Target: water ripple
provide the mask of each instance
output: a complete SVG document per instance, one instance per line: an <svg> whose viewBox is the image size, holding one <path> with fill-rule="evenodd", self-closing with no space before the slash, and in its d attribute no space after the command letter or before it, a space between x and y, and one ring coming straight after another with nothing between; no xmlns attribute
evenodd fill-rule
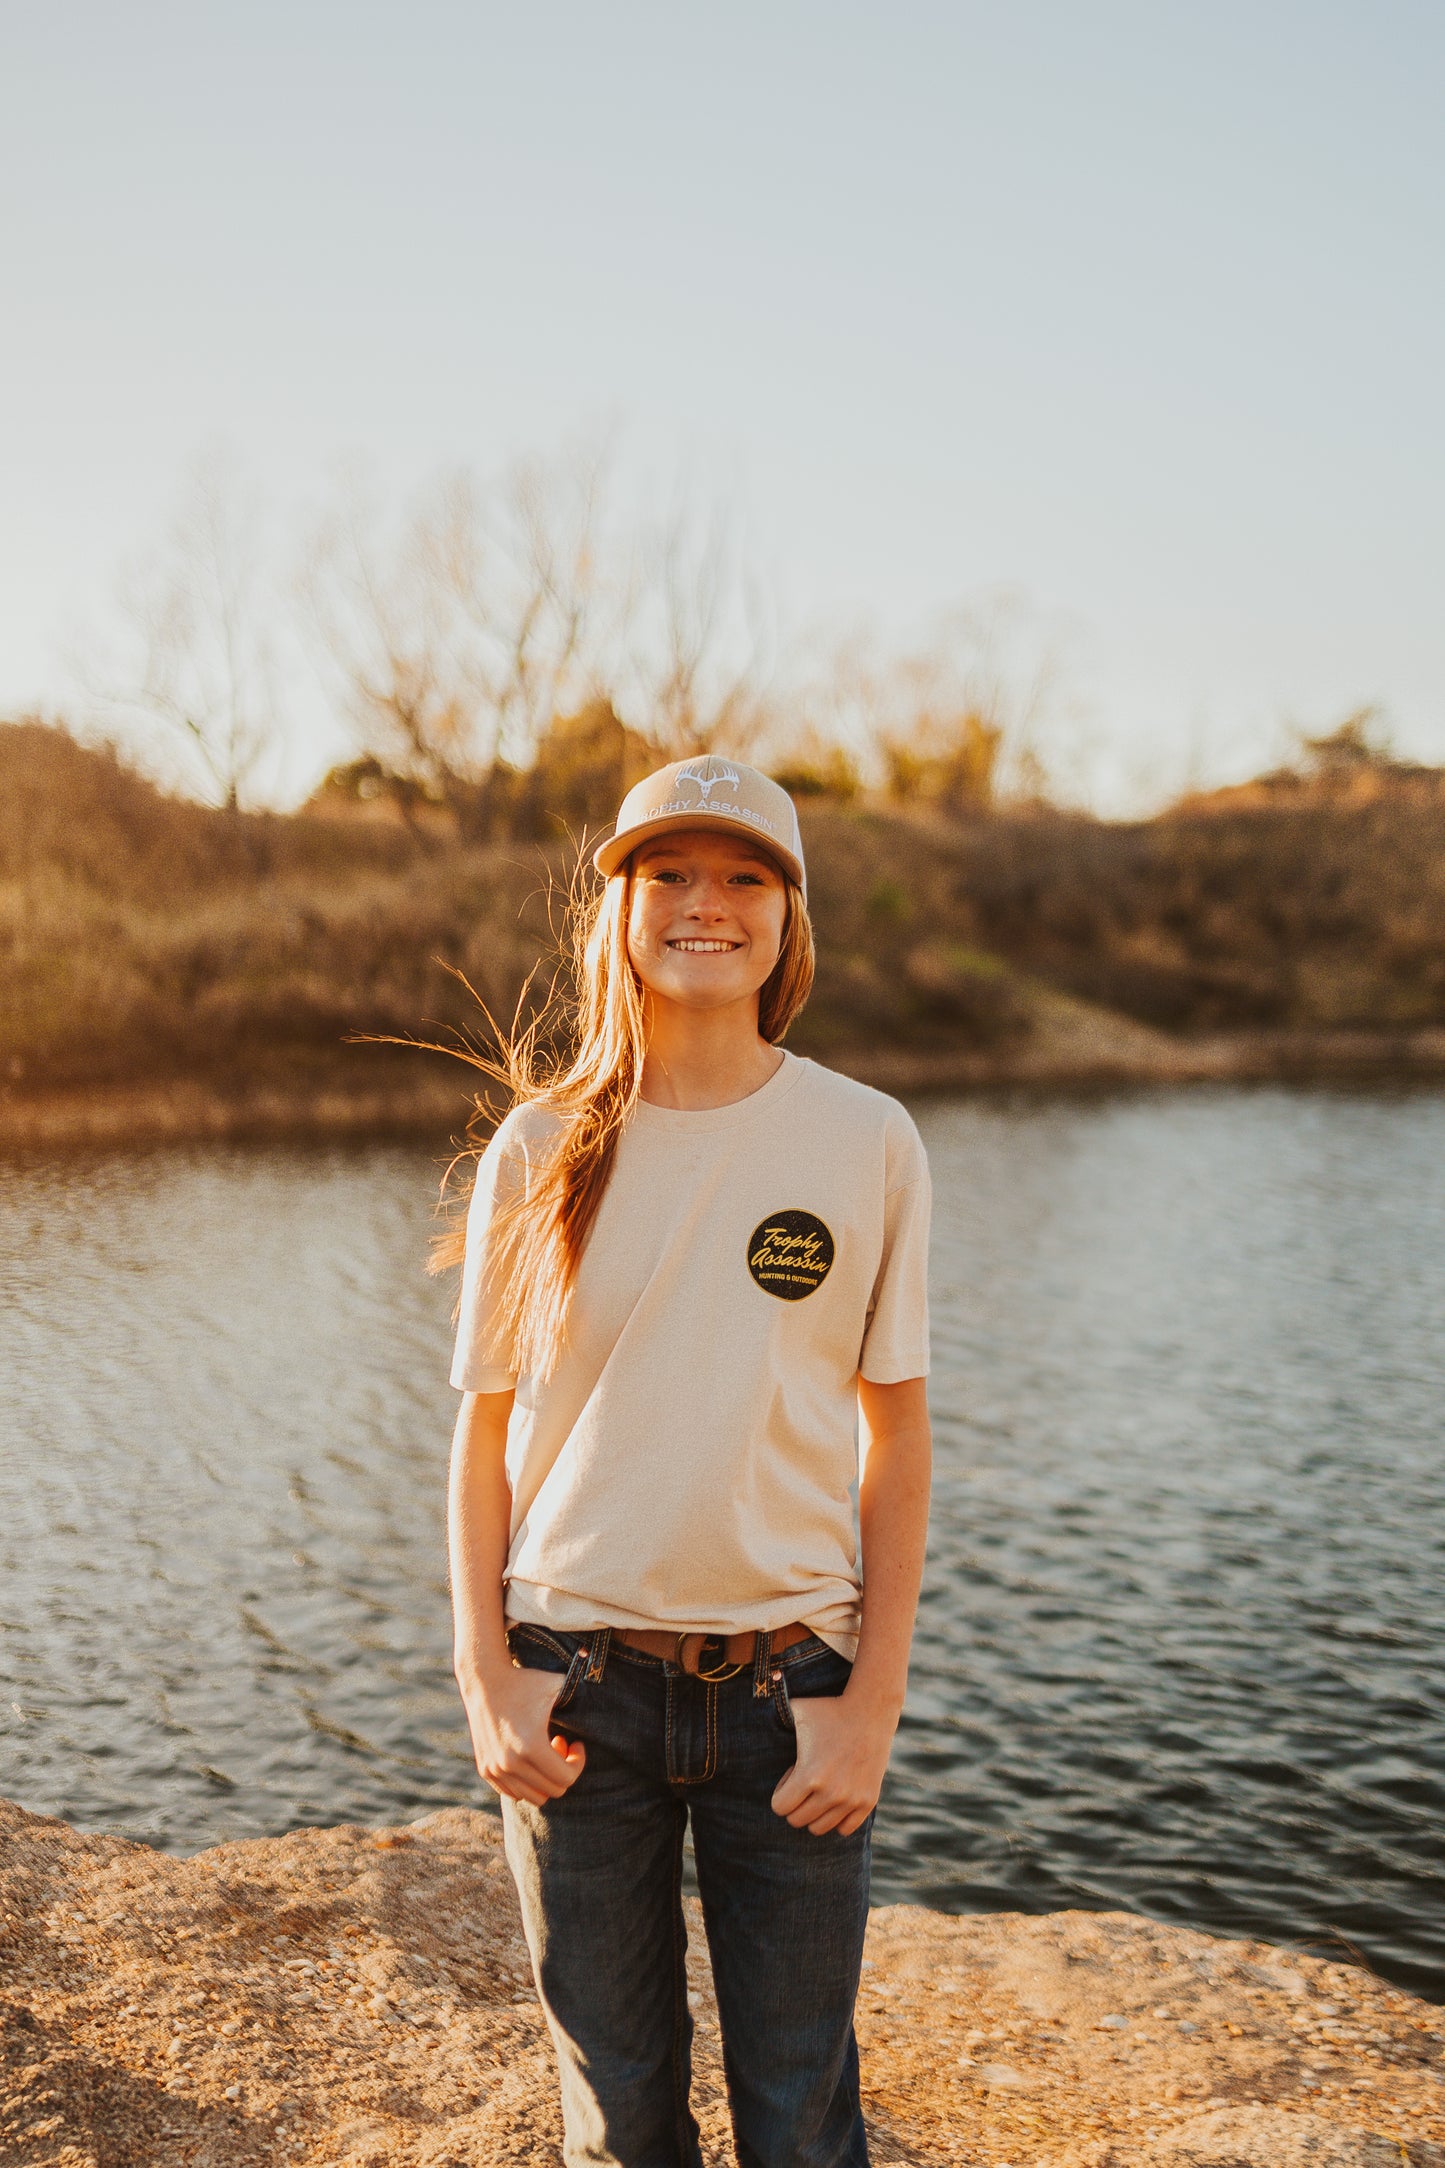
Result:
<svg viewBox="0 0 1445 2168"><path fill-rule="evenodd" d="M934 1104L919 1109L939 1193L934 1273L938 1466L933 1537L910 1695L877 1842L876 1894L962 1909L1122 1905L1162 1918L1360 1955L1402 1983L1445 1995L1445 1677L1440 1409L1445 1398L1445 1099L1226 1091L1073 1104ZM0 1789L30 1806L180 1850L300 1823L384 1820L477 1796L450 1674L443 1534L448 1297L421 1275L434 1172L415 1148L178 1149L0 1172L0 1386L9 1418L0 1447Z"/></svg>

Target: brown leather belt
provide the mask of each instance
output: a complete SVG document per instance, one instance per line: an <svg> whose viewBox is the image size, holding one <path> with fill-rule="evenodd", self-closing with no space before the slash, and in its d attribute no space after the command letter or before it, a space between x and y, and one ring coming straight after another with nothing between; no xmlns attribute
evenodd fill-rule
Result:
<svg viewBox="0 0 1445 2168"><path fill-rule="evenodd" d="M733 1677L755 1660L758 1630L745 1630L731 1634L679 1633L663 1629L613 1629L613 1639L629 1647L676 1663L684 1672L710 1682ZM771 1631L770 1651L781 1651L811 1636L811 1628L796 1622Z"/></svg>

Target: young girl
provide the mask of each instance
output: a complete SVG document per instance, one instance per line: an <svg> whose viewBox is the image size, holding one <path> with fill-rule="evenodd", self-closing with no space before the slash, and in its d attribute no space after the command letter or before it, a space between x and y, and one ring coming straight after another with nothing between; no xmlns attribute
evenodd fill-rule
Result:
<svg viewBox="0 0 1445 2168"><path fill-rule="evenodd" d="M576 1051L548 1073L525 1042L512 1055L518 1101L482 1156L470 1210L454 1383L462 1392L449 1495L456 1668L480 1774L498 1793L540 1996L556 2047L571 2168L698 2168L680 1884L689 1821L717 1994L737 2155L744 2168L856 2168L867 2160L852 2019L867 1915L870 1828L901 1706L924 1549L930 1449L926 1400L928 1171L916 1128L897 1102L780 1049L813 979L801 841L791 799L758 771L714 756L662 769L631 790L595 863L606 884L581 933Z"/></svg>

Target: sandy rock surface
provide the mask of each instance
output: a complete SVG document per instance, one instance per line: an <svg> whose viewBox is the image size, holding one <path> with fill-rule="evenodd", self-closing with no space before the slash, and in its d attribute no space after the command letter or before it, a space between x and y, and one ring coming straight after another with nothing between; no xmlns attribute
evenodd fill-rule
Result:
<svg viewBox="0 0 1445 2168"><path fill-rule="evenodd" d="M555 2168L560 2158L550 2051L534 1995L496 1822L480 1813L449 1810L403 1830L328 1829L220 1847L183 1862L0 1804L0 2162L7 2168L234 2168L303 2162L310 2168ZM952 1917L899 1906L875 1912L858 2015L875 2161L1026 2168L1445 2168L1445 2013L1355 1969L1112 1914ZM695 2093L710 2168L732 2164L705 1952L692 1921L698 2048Z"/></svg>

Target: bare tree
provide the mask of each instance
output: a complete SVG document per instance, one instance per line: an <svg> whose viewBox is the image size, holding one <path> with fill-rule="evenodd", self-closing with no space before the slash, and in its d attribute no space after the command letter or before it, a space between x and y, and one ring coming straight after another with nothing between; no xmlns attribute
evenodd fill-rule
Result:
<svg viewBox="0 0 1445 2168"><path fill-rule="evenodd" d="M746 752L761 738L772 718L776 639L760 585L746 569L732 514L723 508L703 517L684 504L644 533L636 551L626 610L620 697L639 729L676 758L714 749Z"/></svg>
<svg viewBox="0 0 1445 2168"><path fill-rule="evenodd" d="M837 646L821 671L801 686L791 705L799 742L834 743L847 749L861 770L893 795L957 806L989 804L1005 781L1031 794L1042 790L1042 767L1033 738L1057 675L1057 654L1032 617L1011 597L999 596L946 613L922 641L893 650L873 638L854 636Z"/></svg>
<svg viewBox="0 0 1445 2168"><path fill-rule="evenodd" d="M600 686L597 634L602 614L598 535L602 462L590 453L552 463L526 461L488 489L467 472L454 473L424 493L399 522L389 523L353 491L316 537L304 581L313 623L342 684L345 706L360 747L391 773L463 813L478 802L498 764L525 767L552 719L595 698Z"/></svg>
<svg viewBox="0 0 1445 2168"><path fill-rule="evenodd" d="M194 465L169 529L157 545L135 562L122 581L119 600L126 631L125 652L87 670L92 689L106 708L129 714L182 750L206 791L231 811L239 806L279 736L279 603L266 566L264 507L227 458L213 452Z"/></svg>
<svg viewBox="0 0 1445 2168"><path fill-rule="evenodd" d="M392 524L353 486L314 538L302 583L313 627L338 678L348 723L362 752L375 758L387 774L441 801L486 777L496 752L484 668L457 592L455 564L467 547L466 514L449 484Z"/></svg>
<svg viewBox="0 0 1445 2168"><path fill-rule="evenodd" d="M501 748L514 766L526 765L551 722L609 694L607 651L623 602L606 569L607 540L603 528L605 466L601 452L589 449L554 464L532 459L513 468L480 523L491 547L474 566L465 590L469 613L491 659L491 692Z"/></svg>

